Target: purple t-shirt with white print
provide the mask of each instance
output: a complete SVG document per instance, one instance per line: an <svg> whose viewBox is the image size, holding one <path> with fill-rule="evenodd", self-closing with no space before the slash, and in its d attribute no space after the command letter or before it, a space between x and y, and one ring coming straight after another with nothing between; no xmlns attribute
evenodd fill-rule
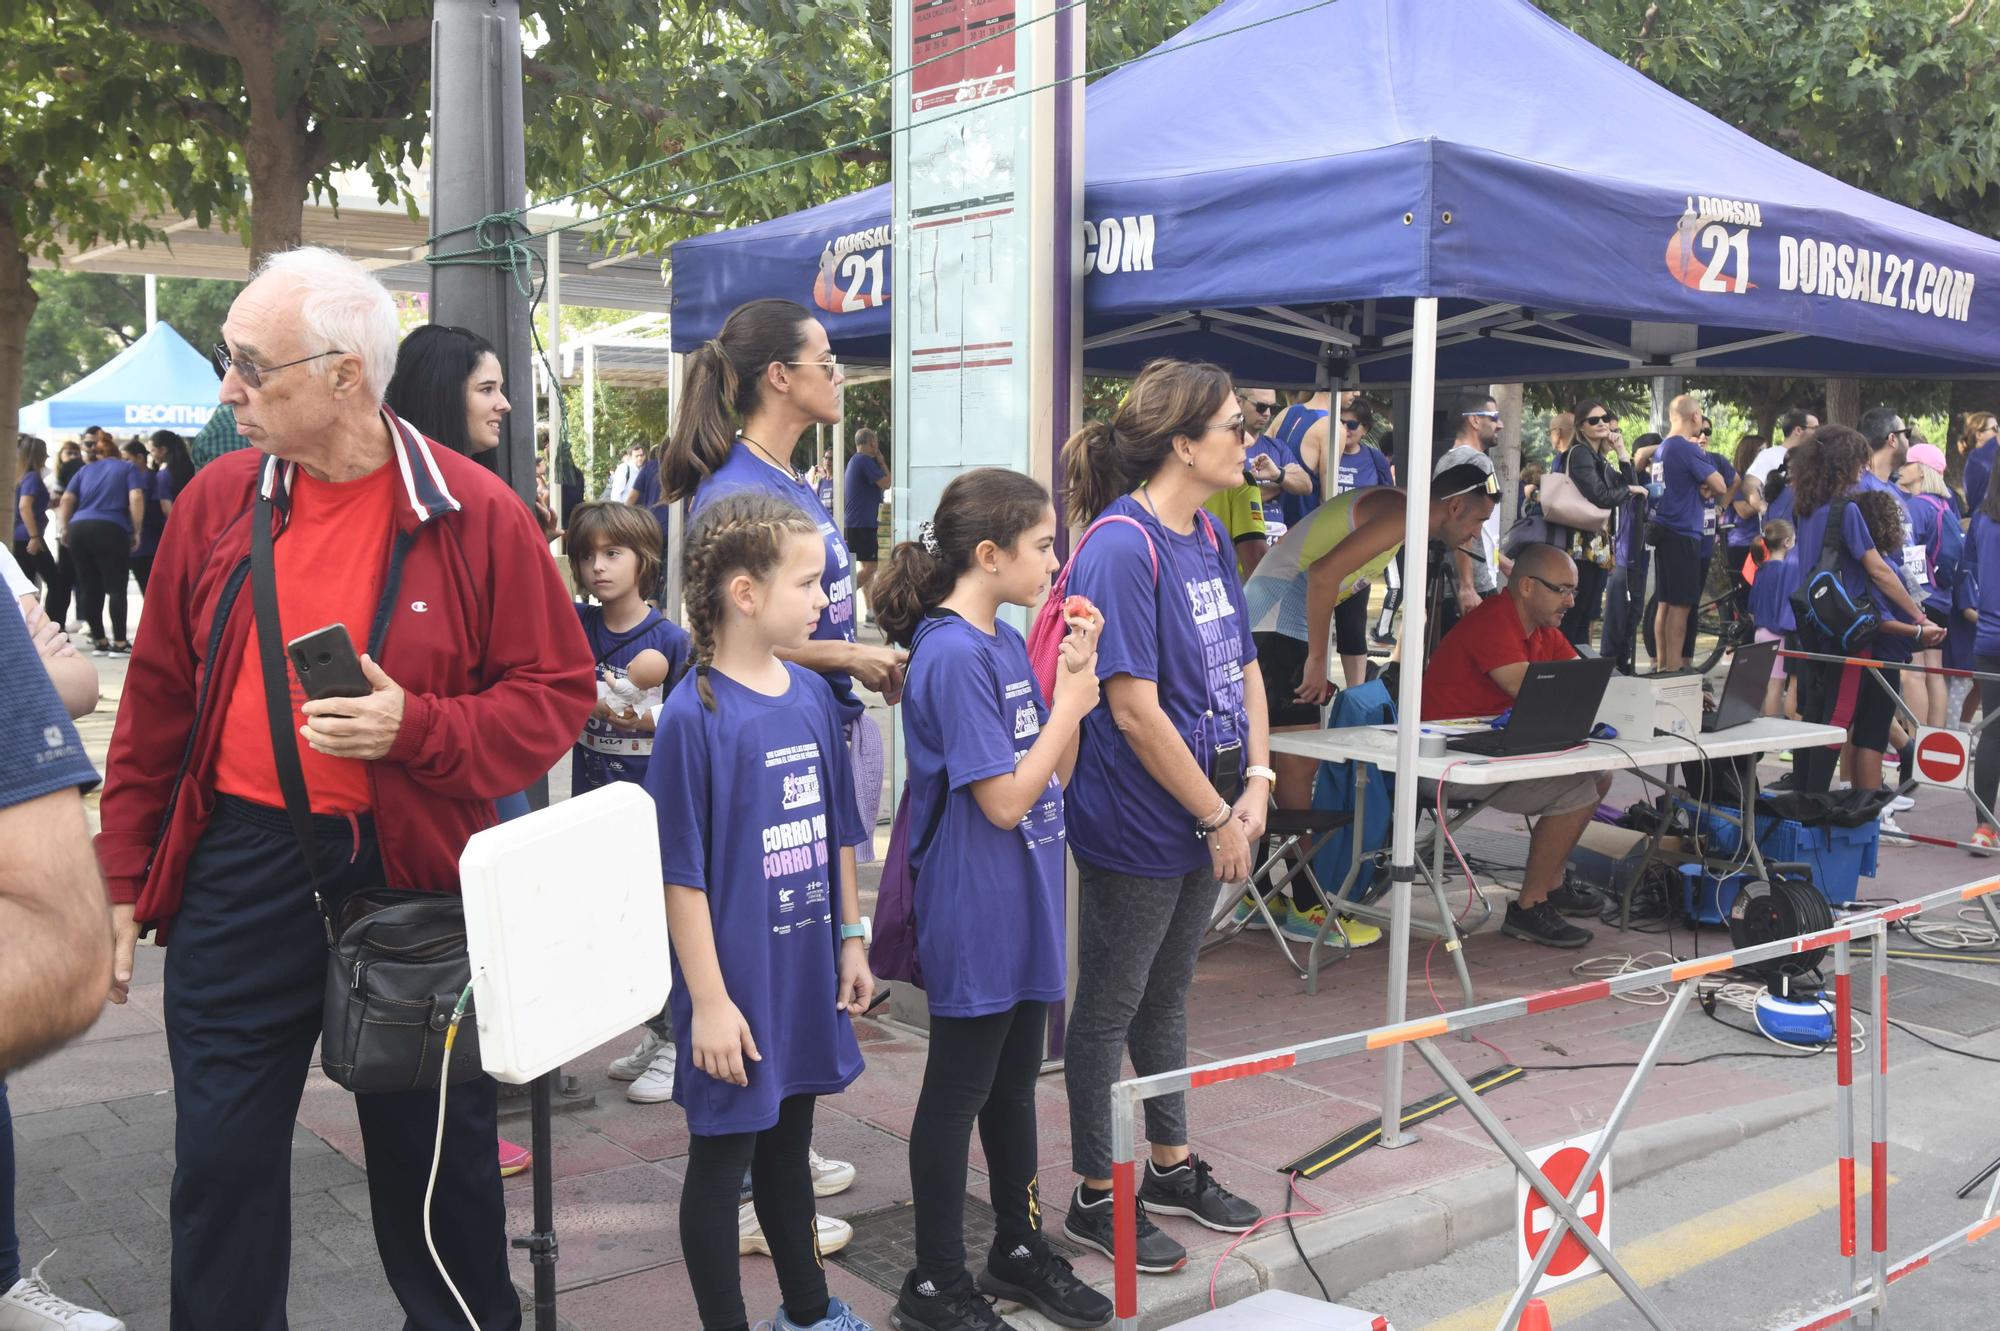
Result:
<svg viewBox="0 0 2000 1331"><path fill-rule="evenodd" d="M1243 743L1246 762L1249 728L1243 693L1244 669L1256 656L1228 538L1215 539L1198 512L1196 530L1186 535L1171 532L1129 494L1113 501L1104 514L1130 516L1145 527L1144 533L1125 522L1108 523L1092 535L1076 556L1067 590L1087 597L1105 616L1096 669L1101 680L1123 674L1156 682L1161 709L1198 758L1217 741ZM1066 809L1071 847L1078 858L1105 869L1142 877L1173 878L1195 872L1211 862L1207 843L1194 832L1194 817L1149 775L1111 716L1108 695L1086 720ZM1157 581L1148 548L1148 534L1159 559Z"/></svg>
<svg viewBox="0 0 2000 1331"><path fill-rule="evenodd" d="M795 475L773 467L747 445L734 446L721 466L697 489L690 504L688 516L689 529L706 506L722 496L741 489L766 492L793 503L818 525L827 550L822 586L828 601L811 638L816 641L855 641L852 563L847 546L813 487ZM832 689L845 725L861 716L866 707L854 694L851 675L828 671L822 675Z"/></svg>

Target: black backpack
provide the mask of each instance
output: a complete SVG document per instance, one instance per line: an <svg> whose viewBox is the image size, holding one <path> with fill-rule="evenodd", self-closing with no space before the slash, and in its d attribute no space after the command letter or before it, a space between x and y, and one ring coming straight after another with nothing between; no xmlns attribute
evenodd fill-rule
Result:
<svg viewBox="0 0 2000 1331"><path fill-rule="evenodd" d="M1858 603L1841 582L1838 571L1841 546L1837 540L1829 545L1826 534L1844 521L1845 511L1855 503L1850 497L1829 508L1819 542L1798 589L1792 594L1791 603L1801 640L1811 650L1848 656L1876 637L1882 620L1871 599Z"/></svg>

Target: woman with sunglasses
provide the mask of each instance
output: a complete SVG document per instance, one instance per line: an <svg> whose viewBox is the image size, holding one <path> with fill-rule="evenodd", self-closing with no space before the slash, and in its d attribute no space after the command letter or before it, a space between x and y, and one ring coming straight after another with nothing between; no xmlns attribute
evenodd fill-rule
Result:
<svg viewBox="0 0 2000 1331"><path fill-rule="evenodd" d="M1614 561L1615 544L1625 499L1645 492L1613 444L1615 419L1605 403L1585 398L1571 413L1577 435L1561 458L1560 470L1573 484L1581 497L1612 515L1602 533L1560 528L1551 529L1576 565L1578 590L1574 603L1565 611L1560 630L1572 644L1590 644L1592 625L1601 617L1606 583Z"/></svg>
<svg viewBox="0 0 2000 1331"><path fill-rule="evenodd" d="M1965 456L1962 477L1967 513L1976 513L1981 509L1996 458L2000 456L2000 418L1989 412L1968 412L1965 417L1959 439L1960 452Z"/></svg>

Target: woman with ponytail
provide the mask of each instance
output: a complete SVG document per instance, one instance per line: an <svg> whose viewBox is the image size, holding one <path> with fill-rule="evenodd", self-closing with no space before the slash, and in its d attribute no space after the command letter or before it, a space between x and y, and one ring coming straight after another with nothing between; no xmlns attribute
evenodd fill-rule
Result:
<svg viewBox="0 0 2000 1331"><path fill-rule="evenodd" d="M1080 873L1079 986L1065 1040L1074 1168L1082 1179L1064 1224L1069 1237L1107 1254L1112 1252L1109 1092L1127 1047L1141 1076L1186 1064L1186 994L1220 882L1240 883L1249 876L1251 849L1263 836L1272 780L1265 695L1231 550L1201 509L1210 496L1243 482L1245 421L1227 373L1213 365L1163 360L1144 367L1111 421L1088 424L1064 445L1062 459L1072 524L1096 523L1079 541L1067 585L1104 614L1097 666L1105 701L1087 717L1067 801L1068 838ZM1183 1096L1149 1099L1145 1115L1152 1155L1139 1190L1138 1269L1166 1274L1186 1263L1186 1249L1149 1222L1145 1208L1187 1216L1223 1232L1243 1232L1259 1221L1259 1210L1214 1182L1208 1164L1190 1155Z"/></svg>
<svg viewBox="0 0 2000 1331"><path fill-rule="evenodd" d="M900 544L876 580L875 613L891 640L912 648L904 708L909 778L909 859L914 880L917 945L931 1017L929 1056L909 1143L917 1260L902 1286L891 1323L905 1331L1003 1331L984 1294L1021 1302L1063 1326L1100 1326L1114 1311L1043 1239L1036 1196L1035 1086L1047 1040L1047 1017L1065 990L1063 789L1076 762L1079 727L1100 698L1094 647L1103 619L1092 611L1072 615L1051 699L1041 696L1021 634L998 617L1001 605L1031 606L1044 599L1055 567L1056 516L1041 484L1016 472L986 468L963 473L949 484L917 541ZM963 1230L969 1142L977 1120L997 1219L993 1243L976 1285L967 1269Z"/></svg>

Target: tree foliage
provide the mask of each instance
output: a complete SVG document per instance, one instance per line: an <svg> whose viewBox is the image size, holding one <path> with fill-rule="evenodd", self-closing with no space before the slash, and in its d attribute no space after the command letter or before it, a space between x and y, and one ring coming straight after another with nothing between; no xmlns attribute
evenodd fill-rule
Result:
<svg viewBox="0 0 2000 1331"><path fill-rule="evenodd" d="M31 279L38 298L35 320L29 326L23 370L21 401L39 401L87 374L144 335L144 278L136 276L46 270L34 273ZM158 281L158 316L198 348L205 348L219 336L219 328L238 289L233 282L164 278Z"/></svg>

